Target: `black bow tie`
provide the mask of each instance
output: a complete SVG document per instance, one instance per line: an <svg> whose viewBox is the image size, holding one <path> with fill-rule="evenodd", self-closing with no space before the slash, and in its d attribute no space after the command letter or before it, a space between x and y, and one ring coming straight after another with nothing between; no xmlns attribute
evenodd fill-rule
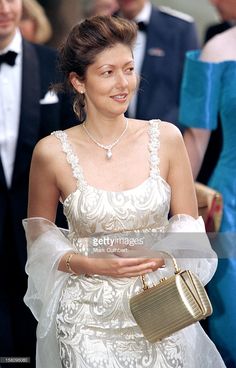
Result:
<svg viewBox="0 0 236 368"><path fill-rule="evenodd" d="M137 23L137 24L139 31L143 32L147 32L148 24L142 21L138 22Z"/></svg>
<svg viewBox="0 0 236 368"><path fill-rule="evenodd" d="M8 65L13 66L15 65L15 61L16 59L17 53L13 51L9 51L4 54L1 54L0 57L0 66L3 63L7 63Z"/></svg>

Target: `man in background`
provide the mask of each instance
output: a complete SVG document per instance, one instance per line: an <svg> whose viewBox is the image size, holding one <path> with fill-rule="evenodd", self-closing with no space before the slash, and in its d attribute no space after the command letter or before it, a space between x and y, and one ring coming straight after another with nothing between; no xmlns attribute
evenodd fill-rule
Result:
<svg viewBox="0 0 236 368"><path fill-rule="evenodd" d="M118 10L118 5L117 0L93 0L91 6L90 5L90 10L88 15L92 16L95 15L111 15L117 12Z"/></svg>
<svg viewBox="0 0 236 368"><path fill-rule="evenodd" d="M46 47L32 44L23 39L18 28L22 12L22 0L0 0L0 257L1 261L0 274L0 357L28 357L32 360L28 367L34 367L35 331L35 320L23 302L23 297L26 291L27 277L24 270L26 259L26 243L21 220L27 216L28 179L32 152L38 140L55 130L67 127L74 124L75 118L67 97L57 95L49 92L49 85L58 79L56 68L57 52ZM9 367L16 366L9 363Z"/></svg>
<svg viewBox="0 0 236 368"><path fill-rule="evenodd" d="M118 0L120 11L119 15L137 22L139 27L138 35L134 53L136 69L141 78L138 92L132 101L128 112L129 116L141 119L145 119L158 118L172 122L178 126L178 118L179 98L183 67L186 51L198 48L199 46L198 39L193 19L187 15L168 8L160 7L154 7L149 0Z"/></svg>

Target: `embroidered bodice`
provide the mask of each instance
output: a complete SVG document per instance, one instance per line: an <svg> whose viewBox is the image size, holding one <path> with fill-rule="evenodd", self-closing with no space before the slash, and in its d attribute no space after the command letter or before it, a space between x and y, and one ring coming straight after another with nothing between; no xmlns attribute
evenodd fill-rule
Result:
<svg viewBox="0 0 236 368"><path fill-rule="evenodd" d="M77 189L67 197L64 202L64 212L68 221L70 232L70 238L74 241L80 237L85 237L97 233L117 232L121 231L161 227L165 225L168 217L170 200L170 188L167 182L160 176L159 163L159 148L160 144L159 133L160 120L150 120L149 126L150 175L144 182L134 188L128 190L117 192L107 191L95 188L87 183L80 165L79 159L75 154L65 132L59 131L53 133L60 141L68 162L71 166L73 175L76 181Z"/></svg>
<svg viewBox="0 0 236 368"><path fill-rule="evenodd" d="M121 368L126 367L142 368L145 360L147 361L146 367L156 367L154 361L160 361L160 367L182 367L179 357L184 354L178 338L171 338L168 343L169 348L172 352L172 357L161 343L158 349L154 346L150 346L144 339L129 310L129 297L141 289L141 282L139 278L124 278L116 279L109 277L95 275L88 278L84 276L71 276L64 290L57 317L58 336L60 340L61 358L65 367L83 366L87 368L98 367L107 367ZM159 148L160 144L159 133L160 120L152 120L149 124L150 173L148 178L142 183L134 188L128 190L117 192L102 190L90 185L86 181L78 158L75 154L69 141L66 132L58 131L53 133L60 141L76 182L76 190L69 195L64 201L64 212L67 218L69 227L69 238L73 245L80 253L87 254L88 250L81 238L99 234L139 230L160 229L164 228L167 223L170 203L170 187L160 175L159 164ZM70 353L70 349L76 350L79 345L79 351L74 351L74 355ZM124 344L124 335L127 340Z"/></svg>

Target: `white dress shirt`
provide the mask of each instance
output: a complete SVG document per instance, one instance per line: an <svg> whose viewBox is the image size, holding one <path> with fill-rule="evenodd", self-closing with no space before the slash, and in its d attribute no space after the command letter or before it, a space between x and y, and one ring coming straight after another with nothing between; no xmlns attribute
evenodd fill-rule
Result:
<svg viewBox="0 0 236 368"><path fill-rule="evenodd" d="M0 54L6 53L8 51L13 51L17 53L16 61L14 67L4 63L0 66L0 154L5 176L8 187L11 186L12 177L14 165L17 141L18 137L20 119L21 97L22 67L22 37L18 29L13 39L9 45L4 49L0 50Z"/></svg>
<svg viewBox="0 0 236 368"><path fill-rule="evenodd" d="M135 69L137 74L140 75L144 57L145 53L146 43L146 39L147 37L145 32L139 31L138 30L137 39L134 48L134 55ZM139 22L143 22L147 25L150 21L151 11L152 4L148 1L144 6L142 10L133 20L138 23ZM130 103L128 111L130 117L135 117L137 101L137 94L135 93Z"/></svg>

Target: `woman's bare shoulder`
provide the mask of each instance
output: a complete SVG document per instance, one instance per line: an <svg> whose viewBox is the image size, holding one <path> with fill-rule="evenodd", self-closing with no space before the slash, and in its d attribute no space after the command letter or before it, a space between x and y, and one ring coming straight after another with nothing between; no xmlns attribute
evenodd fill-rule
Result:
<svg viewBox="0 0 236 368"><path fill-rule="evenodd" d="M235 41L236 43L236 27L234 27L221 33L215 36L210 40L207 42L202 51L201 55L201 59L202 61L211 62L222 62L232 60L236 60Z"/></svg>
<svg viewBox="0 0 236 368"><path fill-rule="evenodd" d="M160 137L162 141L168 142L173 144L177 144L183 141L182 134L177 126L172 123L164 121L161 121L160 125Z"/></svg>
<svg viewBox="0 0 236 368"><path fill-rule="evenodd" d="M36 159L42 161L52 160L54 158L61 152L59 140L53 135L50 135L46 137L39 140L34 149L33 155L34 159Z"/></svg>
<svg viewBox="0 0 236 368"><path fill-rule="evenodd" d="M155 121L160 124L159 125L160 135L160 139L162 143L171 143L175 145L179 144L181 141L181 145L183 143L182 134L178 128L177 126L172 123L160 120L161 119L153 119L149 121L133 119L132 120L136 128L139 127L139 129L145 129L151 124L149 123Z"/></svg>
<svg viewBox="0 0 236 368"><path fill-rule="evenodd" d="M130 120L135 127L145 127L150 126L150 123L155 122L159 124L160 130L162 133L167 135L170 134L171 136L176 135L181 135L180 131L173 123L165 121L163 121L159 119L144 120L134 119L130 119Z"/></svg>

